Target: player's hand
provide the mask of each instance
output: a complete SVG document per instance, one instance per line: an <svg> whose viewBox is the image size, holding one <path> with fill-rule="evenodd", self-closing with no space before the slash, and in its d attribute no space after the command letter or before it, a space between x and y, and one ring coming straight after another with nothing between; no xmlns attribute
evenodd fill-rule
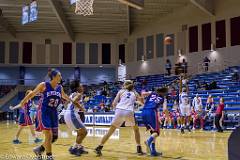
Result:
<svg viewBox="0 0 240 160"><path fill-rule="evenodd" d="M159 124L162 124L162 121L160 117L158 118Z"/></svg>
<svg viewBox="0 0 240 160"><path fill-rule="evenodd" d="M10 110L14 110L14 107L10 105L9 108Z"/></svg>
<svg viewBox="0 0 240 160"><path fill-rule="evenodd" d="M12 106L8 107L12 110L16 110L15 109L23 108L21 107L25 105L17 104L19 105L14 106L14 107Z"/></svg>

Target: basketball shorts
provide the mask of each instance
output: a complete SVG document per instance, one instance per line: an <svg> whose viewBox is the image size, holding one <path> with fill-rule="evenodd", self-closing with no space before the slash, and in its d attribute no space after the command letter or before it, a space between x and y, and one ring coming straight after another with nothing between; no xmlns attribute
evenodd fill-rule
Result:
<svg viewBox="0 0 240 160"><path fill-rule="evenodd" d="M149 129L150 131L151 135L153 133L157 133L159 136L160 132L159 119L157 110L153 109L144 109L142 112L143 124L144 122L144 124L148 131Z"/></svg>
<svg viewBox="0 0 240 160"><path fill-rule="evenodd" d="M125 125L128 126L135 126L136 124L135 116L133 111L131 111L120 109L116 109L115 111L115 115L111 125L116 126L114 127L119 128L123 123L124 121L125 123Z"/></svg>
<svg viewBox="0 0 240 160"><path fill-rule="evenodd" d="M191 114L191 108L189 104L188 105L180 104L180 112L181 116L190 116Z"/></svg>
<svg viewBox="0 0 240 160"><path fill-rule="evenodd" d="M19 125L21 126L25 126L32 125L33 124L31 119L30 115L29 115L25 113L20 113L19 118Z"/></svg>
<svg viewBox="0 0 240 160"><path fill-rule="evenodd" d="M64 114L64 119L66 123L67 126L72 130L78 130L84 128L85 128L85 126L81 119L80 115L79 113L74 111L75 110L66 110Z"/></svg>
<svg viewBox="0 0 240 160"><path fill-rule="evenodd" d="M202 111L195 111L194 118L196 118L201 117L199 118L204 117L204 112Z"/></svg>
<svg viewBox="0 0 240 160"><path fill-rule="evenodd" d="M58 113L56 109L54 108L41 108L37 111L36 126L36 131L49 130L54 130L58 129Z"/></svg>

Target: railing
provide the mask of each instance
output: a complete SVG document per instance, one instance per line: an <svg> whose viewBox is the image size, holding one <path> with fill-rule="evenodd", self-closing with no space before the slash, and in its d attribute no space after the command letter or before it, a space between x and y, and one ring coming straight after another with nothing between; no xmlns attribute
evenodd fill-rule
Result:
<svg viewBox="0 0 240 160"><path fill-rule="evenodd" d="M6 103L17 94L19 89L18 86L17 87L9 92L3 97L0 99L0 107L4 105Z"/></svg>
<svg viewBox="0 0 240 160"><path fill-rule="evenodd" d="M222 64L220 65L221 64L209 63L207 68L207 66L205 66L205 63L198 63L197 70L197 72L198 74L210 72L219 72L226 68L226 66ZM205 69L209 68L208 69L208 70Z"/></svg>
<svg viewBox="0 0 240 160"><path fill-rule="evenodd" d="M0 85L19 85L24 84L26 86L34 86L43 81L46 81L42 79L0 79ZM108 80L112 79L114 78L107 76L109 77L100 77L102 78L97 80L95 79L85 79L84 81L80 81L81 83L81 84L85 85L96 84L103 83L104 81L108 82L112 82ZM72 79L67 79L70 81L74 80ZM63 80L66 82L68 80Z"/></svg>
<svg viewBox="0 0 240 160"><path fill-rule="evenodd" d="M25 91L33 88L31 86L27 86L19 85L14 89L10 91L10 92L0 99L0 108L11 99L19 93L17 92Z"/></svg>

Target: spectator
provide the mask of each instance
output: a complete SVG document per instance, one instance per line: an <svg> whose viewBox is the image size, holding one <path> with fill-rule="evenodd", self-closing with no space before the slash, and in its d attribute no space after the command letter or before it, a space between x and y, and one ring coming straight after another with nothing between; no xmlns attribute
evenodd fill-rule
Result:
<svg viewBox="0 0 240 160"><path fill-rule="evenodd" d="M101 95L106 97L107 95L107 91L105 89L104 87L101 93Z"/></svg>
<svg viewBox="0 0 240 160"><path fill-rule="evenodd" d="M205 70L206 73L208 70L209 65L210 61L208 57L206 56L203 61Z"/></svg>
<svg viewBox="0 0 240 160"><path fill-rule="evenodd" d="M174 100L175 96L176 98L177 92L174 86L172 86L171 93L170 92L171 96L171 99Z"/></svg>
<svg viewBox="0 0 240 160"><path fill-rule="evenodd" d="M108 85L108 84L105 80L103 83L104 86Z"/></svg>
<svg viewBox="0 0 240 160"><path fill-rule="evenodd" d="M214 106L214 100L212 96L213 95L209 95L207 101L205 109L206 111L210 111L213 110Z"/></svg>
<svg viewBox="0 0 240 160"><path fill-rule="evenodd" d="M217 108L215 118L215 124L218 132L223 132L223 130L220 124L221 122L219 121L223 121L224 115L224 99L222 98L220 98L220 103L218 107Z"/></svg>
<svg viewBox="0 0 240 160"><path fill-rule="evenodd" d="M93 113L93 110L90 106L87 111L89 113Z"/></svg>
<svg viewBox="0 0 240 160"><path fill-rule="evenodd" d="M232 80L234 81L238 81L237 82L240 80L240 76L239 75L238 70L234 70L234 72L232 76Z"/></svg>
<svg viewBox="0 0 240 160"><path fill-rule="evenodd" d="M202 87L204 88L202 89L209 90L209 85L204 81Z"/></svg>
<svg viewBox="0 0 240 160"><path fill-rule="evenodd" d="M181 64L182 70L183 68L183 73L186 74L187 74L187 71L188 65L185 59L183 59L183 62Z"/></svg>
<svg viewBox="0 0 240 160"><path fill-rule="evenodd" d="M147 80L145 78L142 82L142 87L148 86L147 85Z"/></svg>
<svg viewBox="0 0 240 160"><path fill-rule="evenodd" d="M215 81L213 81L209 84L208 89L208 90L221 89L217 86L217 82Z"/></svg>
<svg viewBox="0 0 240 160"><path fill-rule="evenodd" d="M171 75L171 71L172 67L171 63L169 59L166 60L165 68L167 72L167 75L170 76Z"/></svg>
<svg viewBox="0 0 240 160"><path fill-rule="evenodd" d="M100 109L99 108L98 112L105 112L105 105L102 101L99 105Z"/></svg>
<svg viewBox="0 0 240 160"><path fill-rule="evenodd" d="M195 88L196 90L201 89L201 85L199 81L197 80L194 81L195 85Z"/></svg>
<svg viewBox="0 0 240 160"><path fill-rule="evenodd" d="M215 115L214 111L215 109L214 100L211 94L210 96L209 94L205 108L205 118L203 119L209 119L213 118L213 129L217 128L215 126Z"/></svg>

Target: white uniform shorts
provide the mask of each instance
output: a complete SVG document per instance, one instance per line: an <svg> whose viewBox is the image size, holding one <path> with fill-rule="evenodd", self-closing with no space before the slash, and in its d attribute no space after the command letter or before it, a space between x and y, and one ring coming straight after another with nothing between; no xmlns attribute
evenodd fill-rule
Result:
<svg viewBox="0 0 240 160"><path fill-rule="evenodd" d="M181 116L190 116L191 114L191 108L190 104L186 105L184 104L180 104L180 112Z"/></svg>
<svg viewBox="0 0 240 160"><path fill-rule="evenodd" d="M83 122L81 120L80 115L76 112L72 110L66 110L64 114L64 119L68 127L72 130L78 130L84 128L85 128L85 126Z"/></svg>
<svg viewBox="0 0 240 160"><path fill-rule="evenodd" d="M125 123L125 125L128 126L135 126L136 124L135 115L134 117L134 113L135 112L126 110L120 109L116 109L115 112L115 116L112 122L112 125L118 128L123 124L124 121Z"/></svg>

